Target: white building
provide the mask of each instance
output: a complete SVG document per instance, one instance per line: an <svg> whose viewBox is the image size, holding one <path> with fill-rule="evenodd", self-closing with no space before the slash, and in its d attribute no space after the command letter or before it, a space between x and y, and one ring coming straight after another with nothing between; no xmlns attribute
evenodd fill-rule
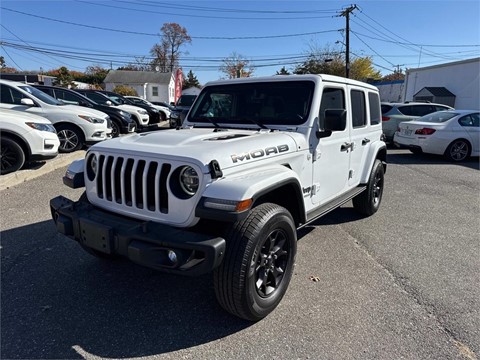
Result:
<svg viewBox="0 0 480 360"><path fill-rule="evenodd" d="M162 102L169 103L175 101L175 78L173 73L164 73L149 71L110 70L104 81L106 91L112 91L116 86L121 85L127 86L133 88L139 96L149 101Z"/></svg>
<svg viewBox="0 0 480 360"><path fill-rule="evenodd" d="M451 93L450 97L453 97L453 106L457 109L470 109L475 110L480 109L480 58L476 58L466 60L438 65L421 68L409 69L406 72L403 96L402 101L427 100L434 102L439 102L446 103L441 99L447 94Z"/></svg>

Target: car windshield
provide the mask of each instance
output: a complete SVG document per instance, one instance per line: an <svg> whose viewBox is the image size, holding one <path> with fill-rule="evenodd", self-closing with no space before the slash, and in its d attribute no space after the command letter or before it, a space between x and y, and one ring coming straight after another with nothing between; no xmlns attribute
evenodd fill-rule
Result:
<svg viewBox="0 0 480 360"><path fill-rule="evenodd" d="M309 115L314 89L314 83L310 81L278 81L274 82L233 84L212 86L206 87L199 96L189 117L189 122L211 122L219 124L256 124L262 127L266 125L299 125L304 123Z"/></svg>
<svg viewBox="0 0 480 360"><path fill-rule="evenodd" d="M445 122L458 115L460 115L458 113L447 111L449 112L441 111L437 112L426 115L417 119L416 121L421 122L437 123L441 123Z"/></svg>
<svg viewBox="0 0 480 360"><path fill-rule="evenodd" d="M196 95L182 95L178 100L176 105L178 106L191 107L196 97Z"/></svg>
<svg viewBox="0 0 480 360"><path fill-rule="evenodd" d="M66 104L54 98L40 90L37 89L31 86L25 85L23 85L18 87L27 92L38 99L50 105L64 105Z"/></svg>

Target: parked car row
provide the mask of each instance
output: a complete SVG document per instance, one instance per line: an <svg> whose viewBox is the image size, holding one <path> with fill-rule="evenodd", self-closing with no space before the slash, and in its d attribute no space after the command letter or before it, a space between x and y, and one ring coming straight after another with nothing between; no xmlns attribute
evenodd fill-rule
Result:
<svg viewBox="0 0 480 360"><path fill-rule="evenodd" d="M166 120L170 113L168 108L164 109L147 102L137 105L132 100L112 92L96 90L74 90L51 86L39 85L33 85L0 79L0 93L1 169L0 174L5 174L16 171L22 167L26 162L52 158L60 152L65 153L73 152L91 144L124 134L132 133L141 129L147 129L150 124L155 124L162 120Z"/></svg>

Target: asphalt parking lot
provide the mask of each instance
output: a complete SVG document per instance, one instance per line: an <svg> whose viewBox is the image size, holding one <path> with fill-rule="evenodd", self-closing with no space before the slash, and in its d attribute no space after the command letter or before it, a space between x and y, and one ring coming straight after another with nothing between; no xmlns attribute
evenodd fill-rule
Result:
<svg viewBox="0 0 480 360"><path fill-rule="evenodd" d="M224 313L215 301L211 276L187 278L162 274L132 264L126 261L102 262L88 255L75 243L57 234L51 221L48 206L49 199L60 194L73 198L79 197L82 191L67 188L60 182L66 166L60 166L40 176L0 190L2 208L1 237L1 358L18 359L76 358L215 359L476 359L480 349L480 293L479 284L480 183L478 158L459 164L451 164L436 156L415 156L407 151L390 149L384 197L380 211L371 218L361 218L353 212L350 202L300 232L296 268L288 292L279 307L267 318L253 325Z"/></svg>

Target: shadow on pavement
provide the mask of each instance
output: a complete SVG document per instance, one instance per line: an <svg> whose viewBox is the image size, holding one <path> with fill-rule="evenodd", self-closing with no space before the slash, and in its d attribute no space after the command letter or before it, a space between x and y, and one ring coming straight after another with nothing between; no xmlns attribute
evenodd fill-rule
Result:
<svg viewBox="0 0 480 360"><path fill-rule="evenodd" d="M403 165L416 164L452 165L453 163L447 161L443 156L430 154L414 154L407 150L392 149L388 149L387 159L387 163ZM480 161L479 157L471 157L460 163L453 164L454 165L461 166L473 169L480 170Z"/></svg>
<svg viewBox="0 0 480 360"><path fill-rule="evenodd" d="M138 266L126 260L108 261L97 259L84 252L76 242L57 234L51 221L46 221L5 231L1 235L2 252L1 259L2 280L1 285L1 346L2 358L16 359L39 358L60 358L69 359L95 356L115 358L128 358L155 355L204 344L225 337L248 327L252 324L227 314L216 302L211 274L196 278L168 275Z"/></svg>

